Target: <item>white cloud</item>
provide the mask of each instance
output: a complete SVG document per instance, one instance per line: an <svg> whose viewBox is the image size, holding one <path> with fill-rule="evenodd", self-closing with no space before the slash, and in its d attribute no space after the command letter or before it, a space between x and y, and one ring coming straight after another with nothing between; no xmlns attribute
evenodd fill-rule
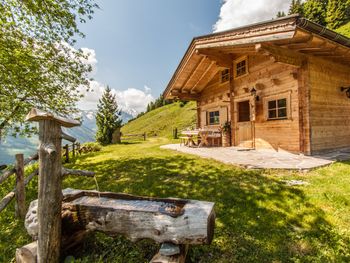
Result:
<svg viewBox="0 0 350 263"><path fill-rule="evenodd" d="M145 85L143 90L139 89L131 88L124 90L118 90L111 88L113 94L115 94L120 109L131 114L135 116L139 113L146 110L147 104L154 100L154 98L151 94L151 88ZM80 92L85 95L78 104L78 108L83 110L87 110L96 109L99 99L101 98L106 87L106 85L99 82L95 80L89 82L91 89L88 93L82 86ZM83 53L88 57L82 61L87 64L92 66L93 70L90 74L92 78L96 75L97 69L97 61L96 54L95 50L88 48L82 48Z"/></svg>
<svg viewBox="0 0 350 263"><path fill-rule="evenodd" d="M148 92L143 91L138 89L132 88L122 91L117 90L113 90L116 95L117 101L119 106L125 111L126 111L131 114L136 115L136 114L146 110L147 104L154 100L153 95L149 94L150 88L146 87L148 88Z"/></svg>
<svg viewBox="0 0 350 263"><path fill-rule="evenodd" d="M218 20L213 27L214 32L222 31L245 25L275 18L278 11L283 11L287 12L291 1L285 0L223 0L223 4L220 10L220 14Z"/></svg>

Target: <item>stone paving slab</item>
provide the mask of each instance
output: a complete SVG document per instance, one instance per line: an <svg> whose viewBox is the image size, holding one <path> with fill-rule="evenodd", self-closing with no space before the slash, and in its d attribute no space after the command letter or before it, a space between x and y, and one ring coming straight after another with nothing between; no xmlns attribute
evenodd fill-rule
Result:
<svg viewBox="0 0 350 263"><path fill-rule="evenodd" d="M299 170L308 170L328 165L335 161L331 158L324 158L320 156L316 157L293 154L288 152L277 152L273 150L250 150L234 147L229 147L193 148L185 146L181 146L177 144L162 145L161 148L166 149L174 150L185 153L197 155L201 157L213 159L224 163L242 166L246 168L255 169L276 169ZM348 154L348 155L350 159L350 154Z"/></svg>

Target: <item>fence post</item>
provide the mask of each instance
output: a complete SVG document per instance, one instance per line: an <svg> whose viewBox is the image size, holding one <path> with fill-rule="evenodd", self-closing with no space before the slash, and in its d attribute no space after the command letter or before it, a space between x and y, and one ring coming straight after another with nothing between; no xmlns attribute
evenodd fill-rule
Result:
<svg viewBox="0 0 350 263"><path fill-rule="evenodd" d="M66 156L65 161L67 163L69 163L69 146L67 143L65 146L65 158Z"/></svg>
<svg viewBox="0 0 350 263"><path fill-rule="evenodd" d="M49 113L43 112L33 108L26 118L27 121L39 121L39 176L38 199L38 209L37 214L38 222L38 236L37 263L44 263L48 262L53 263L59 263L61 244L61 227L62 193L62 150L61 125L68 128L81 125L78 121L55 116Z"/></svg>
<svg viewBox="0 0 350 263"><path fill-rule="evenodd" d="M143 135L144 141L146 141L146 133L145 131Z"/></svg>
<svg viewBox="0 0 350 263"><path fill-rule="evenodd" d="M77 152L80 156L81 153L80 152L80 144L78 141L76 144L77 148L76 146Z"/></svg>
<svg viewBox="0 0 350 263"><path fill-rule="evenodd" d="M178 139L178 132L177 128L174 128L173 131L173 137L174 139Z"/></svg>
<svg viewBox="0 0 350 263"><path fill-rule="evenodd" d="M16 187L15 194L16 198L15 213L16 217L18 217L22 219L24 219L26 214L25 197L25 192L24 171L24 159L23 154L17 154L15 155L16 163L15 167L16 173Z"/></svg>
<svg viewBox="0 0 350 263"><path fill-rule="evenodd" d="M72 153L74 159L75 156L75 144L73 141L72 148Z"/></svg>

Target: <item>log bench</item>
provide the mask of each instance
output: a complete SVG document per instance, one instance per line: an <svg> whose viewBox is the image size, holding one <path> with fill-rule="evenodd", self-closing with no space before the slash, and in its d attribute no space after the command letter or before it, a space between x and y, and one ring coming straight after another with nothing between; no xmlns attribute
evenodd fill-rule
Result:
<svg viewBox="0 0 350 263"><path fill-rule="evenodd" d="M214 203L202 201L171 198L157 198L145 197L109 192L103 192L68 189L64 189L63 194L62 211L61 215L62 221L62 249L66 250L82 242L88 232L99 231L112 236L119 234L123 235L133 241L144 239L150 239L162 244L160 252L150 261L154 263L161 262L184 262L189 245L210 244L213 238L215 221ZM37 216L37 199L31 203L24 223L28 233L35 239L38 233ZM36 262L35 242L16 250L16 262Z"/></svg>

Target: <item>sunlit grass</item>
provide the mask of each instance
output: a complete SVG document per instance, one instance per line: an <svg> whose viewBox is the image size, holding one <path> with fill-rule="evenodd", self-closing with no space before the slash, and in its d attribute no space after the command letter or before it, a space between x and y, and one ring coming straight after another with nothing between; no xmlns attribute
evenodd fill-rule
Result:
<svg viewBox="0 0 350 263"><path fill-rule="evenodd" d="M115 145L104 147L101 152L86 154L77 159L68 167L96 171L100 191L126 192L130 194L163 197L174 197L204 200L215 202L216 218L215 238L210 246L191 246L188 256L188 262L346 262L350 260L350 187L349 162L338 163L307 173L301 173L286 171L246 170L214 161L159 148L161 144L170 143L167 139L151 139L147 141L130 144ZM121 237L111 238L101 234L91 236L79 250L71 252L78 262L148 262L157 250L159 246L150 241L144 241L134 244ZM16 248L30 241L24 230L23 223L13 218L14 209L13 205L0 214L0 262L8 262L13 258ZM95 189L95 182L92 178L70 177L64 180L63 186L84 189ZM282 182L287 179L296 179L310 182L307 186L289 187ZM36 195L36 182L32 182L27 197L32 200ZM4 195L6 191L2 184L0 193Z"/></svg>

